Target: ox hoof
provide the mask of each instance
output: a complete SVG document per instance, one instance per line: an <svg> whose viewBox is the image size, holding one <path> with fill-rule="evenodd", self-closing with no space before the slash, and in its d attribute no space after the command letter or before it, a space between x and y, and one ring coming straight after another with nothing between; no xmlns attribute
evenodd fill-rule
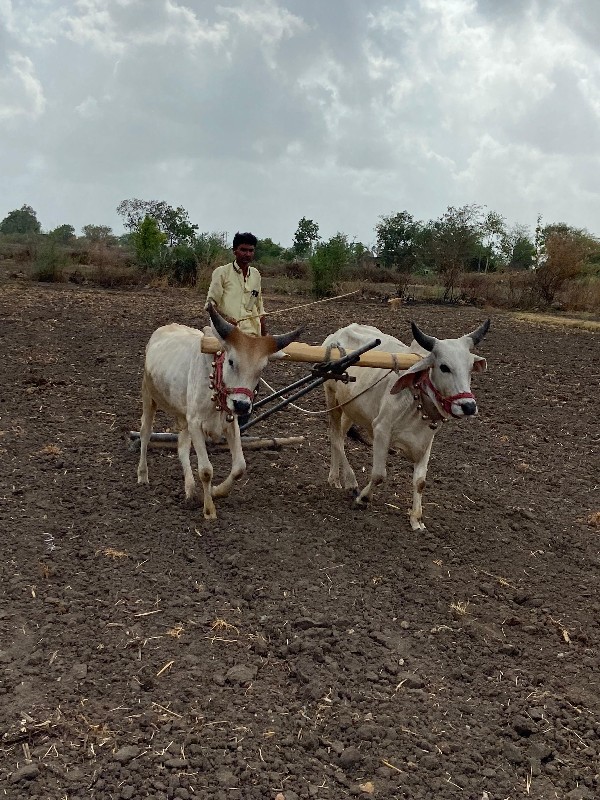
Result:
<svg viewBox="0 0 600 800"><path fill-rule="evenodd" d="M411 519L410 521L411 527L414 531L421 531L426 530L426 526L423 522L416 520Z"/></svg>
<svg viewBox="0 0 600 800"><path fill-rule="evenodd" d="M338 479L329 478L328 481L329 486L330 486L336 489L340 489L342 488L340 480Z"/></svg>
<svg viewBox="0 0 600 800"><path fill-rule="evenodd" d="M355 498L354 503L357 507L364 508L368 507L368 506L370 502L370 498L366 497L368 498L361 497L359 493L358 496L355 492Z"/></svg>
<svg viewBox="0 0 600 800"><path fill-rule="evenodd" d="M138 480L137 481L138 485L147 485L149 484L149 480L147 475L145 476L138 476Z"/></svg>
<svg viewBox="0 0 600 800"><path fill-rule="evenodd" d="M204 510L204 511L203 515L205 520L216 520L217 518L216 509L214 509L211 511Z"/></svg>

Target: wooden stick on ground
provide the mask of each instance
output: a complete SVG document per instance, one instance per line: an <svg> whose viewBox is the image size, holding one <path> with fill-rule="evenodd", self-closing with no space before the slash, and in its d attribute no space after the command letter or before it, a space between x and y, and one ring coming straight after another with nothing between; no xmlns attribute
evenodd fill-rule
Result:
<svg viewBox="0 0 600 800"><path fill-rule="evenodd" d="M261 437L243 436L243 450L258 450L263 449L278 450L285 446L295 446L300 445L305 441L304 436L274 437ZM178 437L177 433L165 433L157 432L152 434L148 447L155 449L177 449ZM207 442L207 449L211 452L228 452L228 445L224 442L213 443ZM130 439L133 447L139 447L139 439L140 435L138 431L130 431Z"/></svg>

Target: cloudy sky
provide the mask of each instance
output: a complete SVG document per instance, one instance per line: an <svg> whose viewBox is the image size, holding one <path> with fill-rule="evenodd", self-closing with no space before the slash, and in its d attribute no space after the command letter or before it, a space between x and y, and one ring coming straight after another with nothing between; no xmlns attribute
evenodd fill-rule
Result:
<svg viewBox="0 0 600 800"><path fill-rule="evenodd" d="M45 231L64 223L110 225L117 234L124 229L115 208L121 200L135 197L184 207L201 231L249 230L289 246L301 216L317 221L324 239L339 231L370 245L379 217L405 210L423 222L440 216L447 207L478 203L532 229L539 213L546 222L565 222L600 236L600 0L160 0L0 0L0 218L26 203L34 208Z"/></svg>

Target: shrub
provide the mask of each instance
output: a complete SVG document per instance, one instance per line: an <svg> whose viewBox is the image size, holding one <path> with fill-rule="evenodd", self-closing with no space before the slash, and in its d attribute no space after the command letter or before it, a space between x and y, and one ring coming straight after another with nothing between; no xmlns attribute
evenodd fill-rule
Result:
<svg viewBox="0 0 600 800"><path fill-rule="evenodd" d="M63 272L67 264L67 259L64 253L57 247L56 243L52 241L44 247L40 249L33 263L32 279L41 282L61 282L65 276Z"/></svg>
<svg viewBox="0 0 600 800"><path fill-rule="evenodd" d="M169 253L167 260L167 271L172 281L178 284L188 286L193 286L196 284L198 267L198 259L192 247L180 244L172 248Z"/></svg>

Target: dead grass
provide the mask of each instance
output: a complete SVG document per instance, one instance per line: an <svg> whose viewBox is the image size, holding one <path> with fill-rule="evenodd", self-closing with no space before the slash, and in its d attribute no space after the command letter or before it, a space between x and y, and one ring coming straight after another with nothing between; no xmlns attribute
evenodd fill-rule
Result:
<svg viewBox="0 0 600 800"><path fill-rule="evenodd" d="M514 315L519 320L536 324L552 325L562 327L577 328L595 332L600 331L600 322L592 320L572 318L555 315L536 313L515 312Z"/></svg>

